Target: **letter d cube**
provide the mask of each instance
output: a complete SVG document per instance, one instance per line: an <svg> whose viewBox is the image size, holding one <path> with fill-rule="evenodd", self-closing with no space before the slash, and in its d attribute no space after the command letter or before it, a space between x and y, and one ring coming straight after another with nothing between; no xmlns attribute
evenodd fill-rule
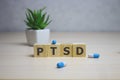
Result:
<svg viewBox="0 0 120 80"><path fill-rule="evenodd" d="M77 44L73 44L73 57L85 57L86 55L86 45L84 44L79 44L75 43Z"/></svg>

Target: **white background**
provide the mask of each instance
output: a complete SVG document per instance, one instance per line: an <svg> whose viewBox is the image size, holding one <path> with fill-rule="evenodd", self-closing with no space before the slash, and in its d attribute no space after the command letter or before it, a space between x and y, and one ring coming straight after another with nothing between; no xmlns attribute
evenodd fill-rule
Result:
<svg viewBox="0 0 120 80"><path fill-rule="evenodd" d="M25 14L26 8L34 9L38 9L43 7L45 6L47 7L46 11L50 14L52 19L52 23L47 27L51 29L51 31L120 31L120 0L0 0L0 32L15 31L24 31L26 27L25 22L24 24Z"/></svg>

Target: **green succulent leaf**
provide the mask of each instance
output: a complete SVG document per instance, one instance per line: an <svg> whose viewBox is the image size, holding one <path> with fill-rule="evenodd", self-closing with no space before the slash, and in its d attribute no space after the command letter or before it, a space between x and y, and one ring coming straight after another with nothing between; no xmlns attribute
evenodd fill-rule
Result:
<svg viewBox="0 0 120 80"><path fill-rule="evenodd" d="M52 20L49 20L50 18L49 14L48 16L46 12L43 12L46 7L43 8L38 10L33 10L33 11L29 9L27 9L26 16L26 20L24 20L24 21L29 28L31 29L35 29L35 30L39 29L43 29L47 27L48 25Z"/></svg>

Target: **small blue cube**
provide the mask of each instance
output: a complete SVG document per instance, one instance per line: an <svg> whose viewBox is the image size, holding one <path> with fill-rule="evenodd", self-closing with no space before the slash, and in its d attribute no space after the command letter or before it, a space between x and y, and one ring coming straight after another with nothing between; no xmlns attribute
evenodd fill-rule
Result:
<svg viewBox="0 0 120 80"><path fill-rule="evenodd" d="M56 40L52 40L52 44L56 44L58 42Z"/></svg>
<svg viewBox="0 0 120 80"><path fill-rule="evenodd" d="M57 64L57 68L61 68L65 67L65 63L63 62L58 62Z"/></svg>

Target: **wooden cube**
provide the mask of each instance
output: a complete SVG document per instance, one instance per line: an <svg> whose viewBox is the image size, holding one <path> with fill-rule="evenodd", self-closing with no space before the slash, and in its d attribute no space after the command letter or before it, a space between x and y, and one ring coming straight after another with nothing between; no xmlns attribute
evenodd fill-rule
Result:
<svg viewBox="0 0 120 80"><path fill-rule="evenodd" d="M73 57L85 57L86 55L86 45L84 44L73 44Z"/></svg>
<svg viewBox="0 0 120 80"><path fill-rule="evenodd" d="M34 57L47 57L46 49L46 45L44 44L35 44L34 47Z"/></svg>
<svg viewBox="0 0 120 80"><path fill-rule="evenodd" d="M49 58L50 57L60 57L60 44L50 44L48 46L47 44L46 50Z"/></svg>
<svg viewBox="0 0 120 80"><path fill-rule="evenodd" d="M72 57L72 46L74 45L70 44L61 44L61 56L64 57L62 56L67 57Z"/></svg>

